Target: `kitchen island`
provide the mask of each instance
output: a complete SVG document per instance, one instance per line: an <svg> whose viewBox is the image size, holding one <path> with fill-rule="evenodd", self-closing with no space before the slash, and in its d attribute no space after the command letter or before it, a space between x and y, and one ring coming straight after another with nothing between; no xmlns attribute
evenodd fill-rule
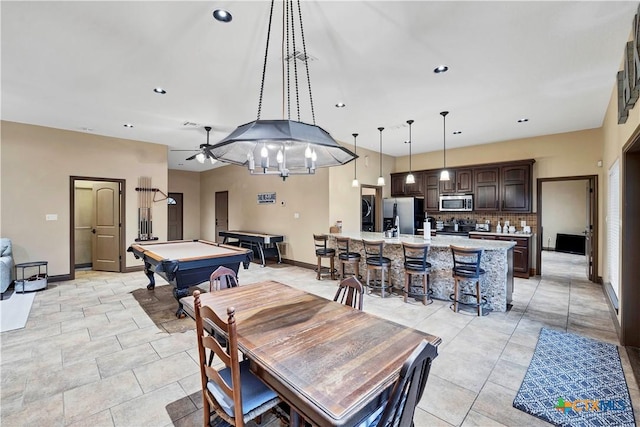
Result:
<svg viewBox="0 0 640 427"><path fill-rule="evenodd" d="M435 299L449 300L449 295L453 293L453 281L452 272L453 262L450 245L484 249L481 266L486 272L482 282L482 288L487 301L487 307L494 311L503 312L507 310L507 304L511 304L513 288L513 252L514 242L496 241L471 239L461 236L434 236L427 240L420 236L406 235L402 234L394 238L385 238L384 233L364 232L345 232L329 234L332 247L336 247L335 237L347 237L351 238L350 251L361 253L360 271L366 281L366 266L362 240L385 240L384 256L391 258L391 283L396 293L400 293L404 286L404 257L402 249L402 242L413 243L429 243L430 247L427 259L432 265L430 277L430 285Z"/></svg>

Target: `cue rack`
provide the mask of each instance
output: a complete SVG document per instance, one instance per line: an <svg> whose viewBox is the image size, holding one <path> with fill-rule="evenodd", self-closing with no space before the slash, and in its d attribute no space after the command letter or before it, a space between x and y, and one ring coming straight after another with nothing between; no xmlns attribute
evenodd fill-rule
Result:
<svg viewBox="0 0 640 427"><path fill-rule="evenodd" d="M153 203L168 199L167 195L157 188L153 188L151 184L151 177L138 177L138 185L135 189L138 193L138 237L134 241L147 241L158 240L158 237L153 237L152 222L152 211ZM164 198L156 200L156 194L158 192L164 196Z"/></svg>

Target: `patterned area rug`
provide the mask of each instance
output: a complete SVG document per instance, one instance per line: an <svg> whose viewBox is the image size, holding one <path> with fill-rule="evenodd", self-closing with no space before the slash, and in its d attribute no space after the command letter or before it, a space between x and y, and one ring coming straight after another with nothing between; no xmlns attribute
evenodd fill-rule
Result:
<svg viewBox="0 0 640 427"><path fill-rule="evenodd" d="M594 340L578 335L550 329L542 328L533 357L522 384L513 403L514 407L555 425L564 426L636 426L629 393L621 364L617 346Z"/></svg>

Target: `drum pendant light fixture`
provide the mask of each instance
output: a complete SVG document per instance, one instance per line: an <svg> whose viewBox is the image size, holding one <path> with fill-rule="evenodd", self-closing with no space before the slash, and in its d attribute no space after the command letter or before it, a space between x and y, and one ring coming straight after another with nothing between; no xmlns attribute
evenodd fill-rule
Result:
<svg viewBox="0 0 640 427"><path fill-rule="evenodd" d="M352 187L356 188L359 187L359 182L357 178L357 162L358 161L354 160L354 178L352 182ZM358 135L357 133L353 133L352 135L354 138L354 153L357 157L357 146L356 139Z"/></svg>
<svg viewBox="0 0 640 427"><path fill-rule="evenodd" d="M382 173L382 132L384 129L384 127L378 127L378 129L380 133L380 148L379 155L380 169L379 176L377 181L377 185L380 186L385 186L385 181L384 177Z"/></svg>
<svg viewBox="0 0 640 427"><path fill-rule="evenodd" d="M446 117L449 112L447 111L443 111L439 113L443 118L443 169L440 175L440 181L450 181L449 173L446 169Z"/></svg>
<svg viewBox="0 0 640 427"><path fill-rule="evenodd" d="M413 174L412 173L412 167L411 162L412 152L411 147L412 143L411 132L411 126L414 121L415 120L407 120L407 124L409 125L409 139L407 142L409 145L409 173L406 177L406 184L415 184L415 178Z"/></svg>
<svg viewBox="0 0 640 427"><path fill-rule="evenodd" d="M242 125L218 143L205 149L209 154L221 161L247 167L252 174L267 175L278 175L284 179L293 174L314 174L316 168L344 165L357 157L354 153L338 144L327 131L316 125L309 70L309 56L306 49L300 0L296 2L296 8L293 0L282 0L282 60L287 63L282 67L283 97L286 101L287 119L265 120L261 118L261 113L275 0L272 0L270 10L260 92L256 120ZM298 62L303 62L305 66L312 124L301 122L298 77L303 71L298 71ZM291 107L297 108L297 120L291 120Z"/></svg>

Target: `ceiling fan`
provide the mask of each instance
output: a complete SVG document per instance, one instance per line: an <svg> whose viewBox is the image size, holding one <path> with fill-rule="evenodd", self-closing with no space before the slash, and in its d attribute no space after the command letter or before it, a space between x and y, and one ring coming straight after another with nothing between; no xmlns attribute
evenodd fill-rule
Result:
<svg viewBox="0 0 640 427"><path fill-rule="evenodd" d="M208 159L210 160L211 164L215 164L218 160L211 156L205 148L211 146L209 142L209 134L212 128L209 126L204 127L207 133L207 140L205 144L200 144L199 149L195 150L170 150L173 151L198 151L197 153L191 156L186 159L187 161L195 159L199 161L197 162L204 163Z"/></svg>

